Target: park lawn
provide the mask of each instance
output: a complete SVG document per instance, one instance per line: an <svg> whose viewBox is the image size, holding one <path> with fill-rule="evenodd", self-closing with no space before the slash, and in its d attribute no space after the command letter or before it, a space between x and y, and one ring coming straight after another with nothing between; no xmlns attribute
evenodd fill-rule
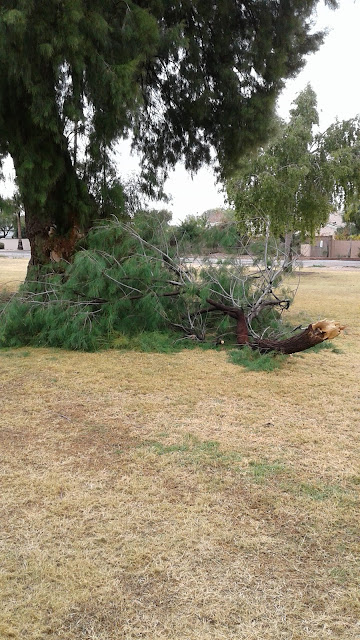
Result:
<svg viewBox="0 0 360 640"><path fill-rule="evenodd" d="M6 257L2 257L0 251L0 293L8 292L11 293L16 291L25 278L28 264L28 259L21 258L11 259Z"/></svg>
<svg viewBox="0 0 360 640"><path fill-rule="evenodd" d="M347 324L346 334L333 343L342 353L325 350L288 357L283 368L272 373L252 372L229 363L225 352L193 350L171 355L113 351L89 354L47 349L0 350L2 484L1 501L0 637L31 640L50 638L58 640L296 640L359 639L360 635L359 558L360 272L315 270L302 274L300 288L290 315L294 325L325 317L338 319Z"/></svg>

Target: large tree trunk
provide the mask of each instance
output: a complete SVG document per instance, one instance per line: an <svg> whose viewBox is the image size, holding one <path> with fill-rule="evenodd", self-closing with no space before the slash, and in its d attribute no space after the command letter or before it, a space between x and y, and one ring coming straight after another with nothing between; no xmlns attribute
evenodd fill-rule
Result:
<svg viewBox="0 0 360 640"><path fill-rule="evenodd" d="M57 113L50 114L48 123L35 124L31 112L32 108L31 97L23 90L24 109L19 113L11 107L11 95L7 96L12 115L10 122L11 134L9 141L9 152L13 158L20 194L24 205L26 228L31 248L31 265L41 266L53 261L70 260L75 250L76 242L83 231L87 229L96 215L95 203L85 184L76 173L68 147L68 142L63 133L63 123Z"/></svg>
<svg viewBox="0 0 360 640"><path fill-rule="evenodd" d="M56 179L48 192L44 204L40 208L32 198L24 197L26 229L31 248L31 255L30 266L41 266L51 262L58 262L62 260L71 261L78 241L87 229L95 211L94 203L84 184L77 175L71 161L69 151L58 148L57 153L58 169Z"/></svg>

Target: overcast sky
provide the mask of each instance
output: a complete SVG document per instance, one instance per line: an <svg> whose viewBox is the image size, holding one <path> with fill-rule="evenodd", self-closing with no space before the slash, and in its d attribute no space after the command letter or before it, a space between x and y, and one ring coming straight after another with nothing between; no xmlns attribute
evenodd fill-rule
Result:
<svg viewBox="0 0 360 640"><path fill-rule="evenodd" d="M325 130L336 119L342 120L354 117L360 112L360 83L359 79L360 45L359 29L360 25L360 0L340 0L339 9L334 12L324 6L323 2L319 2L315 30L329 29L329 32L324 43L317 53L308 56L306 66L296 78L288 81L284 90L278 101L278 111L280 116L287 120L292 101L305 87L309 81L317 96L321 130ZM172 205L168 207L173 211L174 220L183 219L186 215L200 213L210 208L224 205L223 196L216 185L214 177L210 170L202 169L193 179L179 166L167 184L167 192L173 196Z"/></svg>
<svg viewBox="0 0 360 640"><path fill-rule="evenodd" d="M317 95L320 120L320 129L323 130L337 119L341 120L351 118L360 113L360 86L359 77L360 43L359 31L360 21L360 0L340 0L339 9L332 12L319 1L315 30L328 28L329 32L323 45L318 52L308 57L305 68L295 79L289 80L278 102L278 111L281 117L287 119L291 103L298 93L303 90L309 81ZM183 219L190 214L200 214L208 209L225 205L224 196L216 182L213 174L210 169L202 169L192 179L182 166L178 166L166 183L165 190L172 198L172 202L166 205L173 213L173 222ZM128 146L124 145L122 152L119 152L119 168L124 176L123 167L126 166L128 175L137 170L138 162L136 158L129 155ZM9 194L9 179L6 187L1 185L0 193ZM5 175L10 176L11 172L9 163L4 168Z"/></svg>

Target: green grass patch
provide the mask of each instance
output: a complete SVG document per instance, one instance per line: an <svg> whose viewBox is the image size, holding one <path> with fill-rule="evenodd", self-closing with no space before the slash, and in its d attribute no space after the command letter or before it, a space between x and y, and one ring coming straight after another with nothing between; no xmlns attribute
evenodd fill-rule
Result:
<svg viewBox="0 0 360 640"><path fill-rule="evenodd" d="M318 344L313 347L311 347L311 352L314 353L318 353L324 350L329 350L334 353L337 354L341 354L344 352L336 346L335 347L331 341L325 341Z"/></svg>
<svg viewBox="0 0 360 640"><path fill-rule="evenodd" d="M236 451L224 451L218 442L213 440L206 440L202 441L191 434L187 434L181 442L167 444L157 440L152 440L146 441L139 446L159 456L170 456L181 465L186 465L193 464L201 466L208 465L218 466L218 465L227 467L240 462L242 458L241 454Z"/></svg>
<svg viewBox="0 0 360 640"><path fill-rule="evenodd" d="M0 356L10 358L25 358L30 356L30 352L28 351L20 351L15 349L11 350L8 350L0 349Z"/></svg>
<svg viewBox="0 0 360 640"><path fill-rule="evenodd" d="M255 461L249 461L249 470L252 475L257 481L261 482L267 478L278 475L280 475L287 471L286 467L281 462L277 461L272 462L264 461L259 462Z"/></svg>
<svg viewBox="0 0 360 640"><path fill-rule="evenodd" d="M235 350L231 350L229 353L229 359L233 364L240 365L252 371L263 371L270 372L282 368L288 356L279 353L271 352L266 354L262 354L258 351L254 350L246 346Z"/></svg>
<svg viewBox="0 0 360 640"><path fill-rule="evenodd" d="M298 492L301 496L305 496L310 498L316 501L323 501L334 497L338 498L342 496L345 492L339 486L335 485L316 485L305 483L301 483L298 488Z"/></svg>

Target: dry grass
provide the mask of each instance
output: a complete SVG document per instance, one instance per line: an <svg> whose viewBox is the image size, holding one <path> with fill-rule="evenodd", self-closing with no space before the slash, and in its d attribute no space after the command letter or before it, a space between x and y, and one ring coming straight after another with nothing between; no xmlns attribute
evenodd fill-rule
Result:
<svg viewBox="0 0 360 640"><path fill-rule="evenodd" d="M5 291L11 293L17 290L19 286L23 281L25 277L28 263L28 259L21 258L17 259L12 259L0 256L0 289L3 294Z"/></svg>
<svg viewBox="0 0 360 640"><path fill-rule="evenodd" d="M193 351L170 355L113 352L86 354L40 349L0 351L2 479L1 552L0 586L3 602L0 612L0 638L55 640L249 640L358 639L360 635L359 612L359 435L360 413L359 391L360 279L357 272L305 272L292 314L293 322L332 316L348 324L347 334L334 342L344 353L325 351L289 358L283 370L272 373L246 371L227 362L225 353Z"/></svg>

